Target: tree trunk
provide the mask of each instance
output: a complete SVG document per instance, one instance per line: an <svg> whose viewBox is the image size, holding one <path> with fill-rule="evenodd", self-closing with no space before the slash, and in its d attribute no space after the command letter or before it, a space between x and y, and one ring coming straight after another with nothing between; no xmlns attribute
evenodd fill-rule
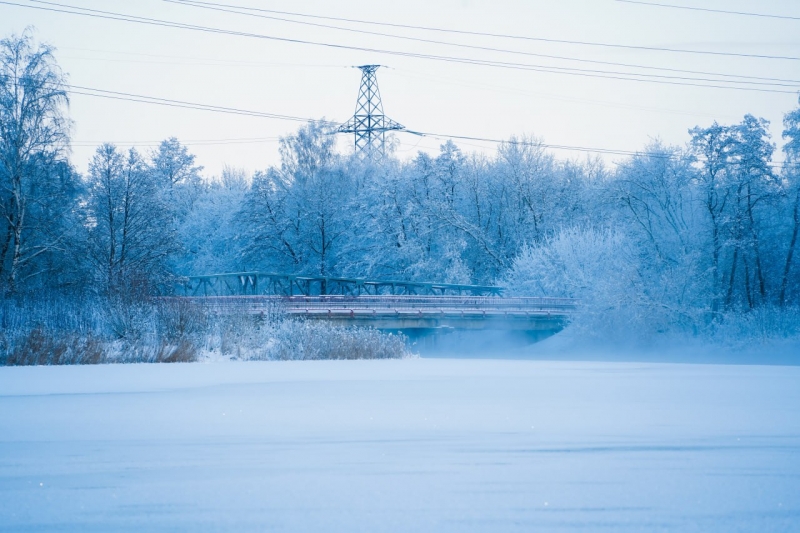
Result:
<svg viewBox="0 0 800 533"><path fill-rule="evenodd" d="M759 293L762 304L766 302L766 285L761 262L759 240L755 224L753 212L753 204L751 194L750 185L748 185L747 207L748 217L750 228L754 254L755 254L755 267L758 284Z"/></svg>
<svg viewBox="0 0 800 533"><path fill-rule="evenodd" d="M707 206L708 210L712 220L712 313L716 314L719 310L719 299L721 292L719 268L720 254L721 248L719 234L719 229L714 211L710 197Z"/></svg>
<svg viewBox="0 0 800 533"><path fill-rule="evenodd" d="M2 247L0 247L0 284L2 284L2 280L4 279L6 258L7 256L13 234L12 221L8 222L7 227L6 234L3 240Z"/></svg>
<svg viewBox="0 0 800 533"><path fill-rule="evenodd" d="M9 278L9 289L12 293L16 291L16 283L21 261L22 249L21 243L22 237L22 232L25 216L25 203L23 199L22 188L22 181L20 176L16 176L12 179L14 184L12 193L13 211L15 222L12 226L12 231L14 244L11 268Z"/></svg>
<svg viewBox="0 0 800 533"><path fill-rule="evenodd" d="M786 300L786 293L791 266L797 241L798 233L800 229L800 187L799 185L796 195L793 216L793 221L794 223L792 235L788 249L781 282L781 286L779 298L779 304L781 307L785 306Z"/></svg>
<svg viewBox="0 0 800 533"><path fill-rule="evenodd" d="M728 286L725 300L725 304L726 310L730 308L732 304L734 287L736 270L737 265L738 261L738 246L734 250L731 264L731 268Z"/></svg>

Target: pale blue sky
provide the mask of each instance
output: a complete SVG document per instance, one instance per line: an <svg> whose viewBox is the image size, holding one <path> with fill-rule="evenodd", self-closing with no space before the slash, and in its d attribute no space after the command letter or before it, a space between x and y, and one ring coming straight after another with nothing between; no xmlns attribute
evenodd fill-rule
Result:
<svg viewBox="0 0 800 533"><path fill-rule="evenodd" d="M669 143L685 144L692 126L736 122L747 112L769 119L779 146L782 114L797 106L799 82L757 87L787 92L781 93L661 84L488 67L113 21L0 4L0 34L5 36L33 25L39 38L58 47L57 58L74 85L301 117L346 121L354 108L361 72L348 67L371 62L389 66L377 72L387 115L413 130L492 138L532 134L550 144L637 151L656 136ZM800 21L673 9L606 0L516 1L507 0L303 1L218 0L222 3L346 18L556 39L765 55L800 57ZM74 125L73 161L81 171L101 140L144 148L172 135L187 143L210 175L218 173L225 164L253 171L279 162L276 138L296 130L297 122L179 109L75 95L70 106ZM205 26L288 38L434 55L621 72L631 68L437 45L218 12L156 0L114 1L73 0L56 3ZM800 81L800 61L660 52L481 37L290 17L285 18L442 41L580 59ZM661 0L667 4L800 16L800 2L785 0ZM419 150L436 151L441 140L401 134L398 155L408 158ZM493 154L494 144L474 141L458 142L462 149ZM664 76L707 77L679 72L647 71ZM351 136L340 137L340 150L350 150ZM556 151L560 157L586 157L582 152ZM53 7L27 0L8 0L20 4ZM621 156L607 155L609 163Z"/></svg>

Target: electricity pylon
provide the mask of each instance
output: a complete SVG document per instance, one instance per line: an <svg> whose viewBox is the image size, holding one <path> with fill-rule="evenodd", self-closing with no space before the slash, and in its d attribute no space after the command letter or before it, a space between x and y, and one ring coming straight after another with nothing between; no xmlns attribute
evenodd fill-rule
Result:
<svg viewBox="0 0 800 533"><path fill-rule="evenodd" d="M364 65L358 67L362 72L362 78L355 113L348 121L340 126L337 131L341 133L353 133L355 138L355 151L362 156L375 160L385 156L385 132L405 129L405 127L384 115L382 103L375 72L381 65Z"/></svg>

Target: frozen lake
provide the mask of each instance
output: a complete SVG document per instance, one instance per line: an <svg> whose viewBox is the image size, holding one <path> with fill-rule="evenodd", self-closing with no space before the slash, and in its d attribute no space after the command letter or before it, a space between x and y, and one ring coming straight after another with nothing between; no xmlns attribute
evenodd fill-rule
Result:
<svg viewBox="0 0 800 533"><path fill-rule="evenodd" d="M704 531L800 531L800 367L489 360L413 359L397 361L277 362L0 368L0 531L453 531Z"/></svg>

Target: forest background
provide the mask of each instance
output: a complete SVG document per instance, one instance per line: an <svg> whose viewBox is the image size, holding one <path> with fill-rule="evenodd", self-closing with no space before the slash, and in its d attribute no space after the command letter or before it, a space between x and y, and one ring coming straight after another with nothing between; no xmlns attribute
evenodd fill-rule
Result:
<svg viewBox="0 0 800 533"><path fill-rule="evenodd" d="M229 166L218 176L206 176L187 147L171 137L151 152L123 151L112 144L99 145L84 175L76 171L70 159L69 89L50 46L36 43L29 32L0 42L0 287L4 300L4 321L13 316L22 323L36 301L115 302L118 307L171 293L184 276L254 270L296 274L504 285L507 294L580 298L583 307L573 326L596 338L628 337L648 342L667 336L797 337L800 326L800 266L796 251L800 224L800 109L788 110L783 120L784 158L780 165L773 163L775 148L766 120L746 114L739 123L692 128L686 146L665 146L657 140L610 169L600 159L558 160L534 137L511 137L493 157L466 153L449 140L435 157L422 153L405 162L390 154L377 162L336 151L332 126L323 120L309 123L280 141L281 164L250 175Z"/></svg>

